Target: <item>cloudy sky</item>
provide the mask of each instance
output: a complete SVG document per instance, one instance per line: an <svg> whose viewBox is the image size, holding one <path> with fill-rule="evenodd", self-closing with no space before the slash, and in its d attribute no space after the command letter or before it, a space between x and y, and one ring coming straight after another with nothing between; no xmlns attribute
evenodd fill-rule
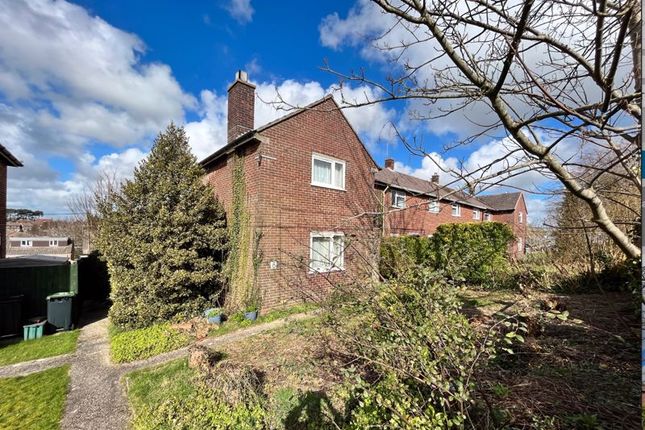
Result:
<svg viewBox="0 0 645 430"><path fill-rule="evenodd" d="M10 169L8 206L43 210L48 217L68 217L67 200L93 182L98 172L109 171L126 177L149 150L155 135L171 121L185 125L194 154L200 159L220 148L225 142L226 90L238 69L247 70L261 100L274 101L277 93L293 105L304 105L337 90L338 78L320 69L327 61L333 68L347 73L360 69L384 76L390 66L384 53L374 47L373 36L388 28L392 21L363 0L310 2L305 7L301 1L272 2L248 0L185 2L162 0L152 3L141 0L84 1L14 0L0 3L0 142L24 162L24 168ZM511 143L502 136L482 137L466 148L444 150L454 142L474 132L472 126L484 114L475 108L451 120L423 122L410 120L410 113L420 106L402 103L374 105L344 111L379 164L388 156L397 160L396 169L428 178L437 170L435 162L410 153L396 138L391 125L420 142L440 165L475 168L497 158ZM512 178L509 185L535 191L553 185L536 172ZM359 102L379 96L373 88L356 84L344 86L343 99ZM285 114L259 101L256 105L256 127ZM541 222L545 206L542 196L528 195L531 222ZM428 53L422 49L409 52L420 59Z"/></svg>

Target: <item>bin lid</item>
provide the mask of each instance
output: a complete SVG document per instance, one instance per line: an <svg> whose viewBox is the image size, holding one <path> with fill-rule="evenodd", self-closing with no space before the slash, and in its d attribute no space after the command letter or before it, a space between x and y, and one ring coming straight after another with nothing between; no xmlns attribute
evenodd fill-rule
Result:
<svg viewBox="0 0 645 430"><path fill-rule="evenodd" d="M47 296L47 300L53 299L66 298L71 298L75 297L76 293L72 292L58 292Z"/></svg>

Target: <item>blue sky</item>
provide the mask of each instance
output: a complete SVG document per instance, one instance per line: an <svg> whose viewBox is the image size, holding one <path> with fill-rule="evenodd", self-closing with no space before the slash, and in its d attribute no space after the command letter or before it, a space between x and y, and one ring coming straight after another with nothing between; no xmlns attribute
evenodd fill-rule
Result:
<svg viewBox="0 0 645 430"><path fill-rule="evenodd" d="M247 70L262 100L276 100L276 92L295 105L304 105L330 92L339 79L320 68L326 60L335 69L346 73L363 68L368 75L384 76L392 71L392 65L372 47L371 38L389 23L364 0L312 2L273 2L250 0L183 2L167 0L153 2L125 0L63 2L14 0L0 6L0 141L25 162L24 168L10 170L8 206L40 209L52 217L68 215L67 200L90 184L100 171L113 171L126 177L149 149L155 135L171 120L186 125L194 153L201 159L224 144L226 105L226 90L238 68ZM471 169L495 158L509 143L501 135L484 138L465 148L443 151L443 147L473 132L471 116L475 121L486 114L475 110L443 121L411 122L409 114L420 106L400 103L345 110L348 117L375 158L381 165L387 154L397 160L397 169L427 178L438 169L433 161L411 154L396 139L389 124L393 124L407 136L417 138L438 164L452 168L464 164ZM512 179L510 185L524 189L552 187L553 183L532 172ZM357 83L344 87L345 99L359 102L378 95L374 89ZM284 114L267 105L256 106L256 127ZM540 220L545 209L542 199L536 196L529 197L530 220ZM449 174L442 174L443 183L452 180Z"/></svg>

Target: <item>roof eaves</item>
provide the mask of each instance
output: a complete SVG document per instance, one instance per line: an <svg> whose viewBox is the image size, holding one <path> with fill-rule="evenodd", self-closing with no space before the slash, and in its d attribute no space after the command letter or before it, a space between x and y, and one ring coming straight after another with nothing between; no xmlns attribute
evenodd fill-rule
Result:
<svg viewBox="0 0 645 430"><path fill-rule="evenodd" d="M23 163L19 160L8 151L4 146L0 144L0 156L6 160L8 165L12 167L23 167Z"/></svg>

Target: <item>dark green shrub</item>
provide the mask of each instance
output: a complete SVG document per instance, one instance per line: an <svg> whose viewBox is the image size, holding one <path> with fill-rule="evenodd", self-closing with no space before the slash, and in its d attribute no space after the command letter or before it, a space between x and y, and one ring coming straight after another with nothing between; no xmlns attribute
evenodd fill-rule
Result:
<svg viewBox="0 0 645 430"><path fill-rule="evenodd" d="M431 243L428 238L419 236L400 236L386 238L382 240L380 251L380 261L379 265L380 273L385 279L391 279L396 277L400 274L413 270L420 266L430 267L433 264Z"/></svg>
<svg viewBox="0 0 645 430"><path fill-rule="evenodd" d="M139 328L181 316L194 316L215 304L222 290L223 277L222 270L227 241L225 214L220 204L215 200L212 189L203 182L203 171L190 151L184 130L171 124L164 132L158 135L148 157L135 169L133 179L125 182L120 190L111 190L108 197L98 202L100 218L97 244L107 263L110 277L112 306L109 313L112 322L122 328Z"/></svg>
<svg viewBox="0 0 645 430"><path fill-rule="evenodd" d="M444 224L438 227L431 239L433 262L435 268L444 270L450 278L471 283L479 283L486 282L493 272L506 270L508 266L508 252L509 246L514 236L508 224L493 222L479 223Z"/></svg>

